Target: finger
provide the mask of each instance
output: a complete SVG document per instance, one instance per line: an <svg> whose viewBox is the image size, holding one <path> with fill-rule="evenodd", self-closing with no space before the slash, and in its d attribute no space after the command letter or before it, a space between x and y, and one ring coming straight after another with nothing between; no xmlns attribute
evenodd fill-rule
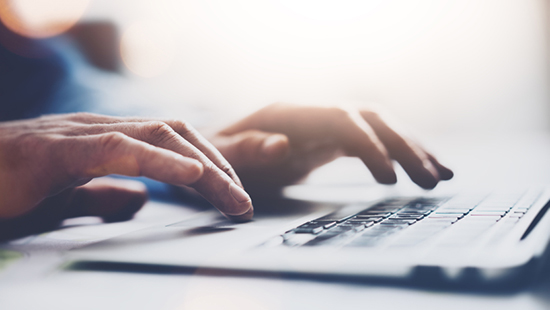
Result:
<svg viewBox="0 0 550 310"><path fill-rule="evenodd" d="M108 178L94 179L84 186L69 188L56 195L47 198L38 204L32 212L12 220L0 221L0 240L6 240L56 229L65 219L82 216L100 216L107 222L120 221L130 219L143 205L147 199L147 192L145 186L140 182L128 180L119 180Z"/></svg>
<svg viewBox="0 0 550 310"><path fill-rule="evenodd" d="M66 204L66 218L85 216L98 216L103 218L105 222L112 222L128 220L132 218L135 213L141 209L148 197L146 188L144 184L138 181L107 178L93 179L90 183L83 186L75 188L71 197Z"/></svg>
<svg viewBox="0 0 550 310"><path fill-rule="evenodd" d="M185 157L172 151L157 147L129 137L119 132L105 133L107 134L63 138L55 146L54 152L58 153L53 158L58 158L63 161L55 164L67 170L65 175L69 175L76 180L103 176L111 174L117 174L129 176L143 176L163 182L179 185L187 185L195 182L203 175L203 165L195 159Z"/></svg>
<svg viewBox="0 0 550 310"><path fill-rule="evenodd" d="M67 202L72 195L74 188L70 188L54 196L46 198L37 205L31 212L15 218L11 219L0 220L0 240L4 241L30 235L52 230L57 228L66 217L65 214Z"/></svg>
<svg viewBox="0 0 550 310"><path fill-rule="evenodd" d="M410 177L413 182L424 188L429 189L434 188L440 180L439 170L434 165L425 152L397 133L382 120L379 115L371 111L361 111L361 115L373 128L390 153L390 156L400 164Z"/></svg>
<svg viewBox="0 0 550 310"><path fill-rule="evenodd" d="M241 187L243 187L241 182L237 174L229 162L220 152L220 151L191 126L184 122L179 120L164 120L163 122L167 124L177 133L193 145L209 159L213 163L230 177L235 183Z"/></svg>
<svg viewBox="0 0 550 310"><path fill-rule="evenodd" d="M253 214L253 208L251 200L249 196L244 190L232 167L217 149L216 149L198 133L191 127L182 122L171 121L172 127L163 122L144 122L141 138L161 147L165 147L173 150L183 155L199 160L205 166L203 177L191 185L196 190L226 216L233 220L250 220ZM193 142L204 150L211 156L208 156L193 144Z"/></svg>
<svg viewBox="0 0 550 310"><path fill-rule="evenodd" d="M414 154L410 156L402 154L399 154L396 159L414 182L423 188L428 189L433 189L437 185L440 180L440 176L437 169L429 159L424 151L409 142L408 146ZM405 149L405 153L409 152Z"/></svg>
<svg viewBox="0 0 550 310"><path fill-rule="evenodd" d="M229 163L213 145L200 134L191 126L187 123L180 120L165 120L149 118L123 117L116 117L87 113L76 113L69 116L72 121L78 122L84 124L119 124L118 128L128 128L129 123L151 123L151 127L161 127L163 122L169 126L186 140L192 144L201 152L209 158L211 162L215 164L220 169L230 176L233 181L242 187L242 183L233 168ZM127 134L126 130L120 130L110 129L100 126L95 126L96 128L89 128L84 130L99 130L100 132L111 131L120 131Z"/></svg>
<svg viewBox="0 0 550 310"><path fill-rule="evenodd" d="M169 126L163 122L153 121L155 122L131 123L120 123L105 125L98 125L94 128L101 130L112 130L116 133L123 133L140 141L144 141L159 148L170 150L186 157L193 158L200 162L204 168L202 177L194 182L185 183L185 185L189 185L194 188L225 215L238 216L243 215L246 220L250 219L249 215L244 215L252 209L251 199L241 186L228 176L227 172L232 169L228 163L222 170L197 148L178 134Z"/></svg>
<svg viewBox="0 0 550 310"><path fill-rule="evenodd" d="M218 148L224 151L225 156L234 166L238 167L245 166L254 168L279 163L288 156L290 149L289 141L287 135L270 133L257 130L249 130L230 135L225 135L218 137Z"/></svg>
<svg viewBox="0 0 550 310"><path fill-rule="evenodd" d="M347 111L343 114L340 109L336 109L336 117L342 119L332 120L332 123L340 124L337 128L337 134L348 152L352 155L357 156L362 160L369 169L374 177L379 183L388 184L394 184L397 180L395 173L392 166L391 160L386 149L382 143L378 138L371 127L362 119L358 113Z"/></svg>
<svg viewBox="0 0 550 310"><path fill-rule="evenodd" d="M439 162L434 156L427 152L425 152L425 153L437 170L439 174L441 180L449 180L453 178L454 174L452 170L445 166L440 163Z"/></svg>

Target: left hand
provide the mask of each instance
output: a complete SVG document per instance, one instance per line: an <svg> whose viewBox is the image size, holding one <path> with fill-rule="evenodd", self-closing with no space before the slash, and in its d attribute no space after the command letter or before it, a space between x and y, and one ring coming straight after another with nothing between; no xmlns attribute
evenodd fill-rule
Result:
<svg viewBox="0 0 550 310"><path fill-rule="evenodd" d="M426 189L432 189L442 180L450 180L453 176L453 172L438 162L436 158L408 138L398 133L384 122L380 115L370 110L359 110L334 107L314 107L285 104L272 104L209 137L211 141L235 169L248 191L263 191L291 184L301 179L314 169L331 161L340 156L355 156L360 158L369 169L376 180L383 184L392 184L396 182L396 176L391 160L397 161L405 170L413 182Z"/></svg>

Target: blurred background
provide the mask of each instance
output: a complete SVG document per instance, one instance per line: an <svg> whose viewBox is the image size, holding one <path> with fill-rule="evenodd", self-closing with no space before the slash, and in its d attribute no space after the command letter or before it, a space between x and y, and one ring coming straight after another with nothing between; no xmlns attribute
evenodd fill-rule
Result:
<svg viewBox="0 0 550 310"><path fill-rule="evenodd" d="M98 49L97 45L112 45L98 52L114 54L113 59L103 63L103 69L81 69L89 75L76 75L85 83L93 84L98 90L109 94L96 101L97 109L123 109L140 107L146 114L178 116L199 124L222 124L273 102L282 101L299 103L377 105L389 110L411 128L423 133L494 132L545 130L550 129L548 1L536 0L231 0L0 0L0 18L11 30L36 38L50 38L60 33L78 31L74 23L112 23L103 30L109 33L109 43L88 43L87 49Z"/></svg>

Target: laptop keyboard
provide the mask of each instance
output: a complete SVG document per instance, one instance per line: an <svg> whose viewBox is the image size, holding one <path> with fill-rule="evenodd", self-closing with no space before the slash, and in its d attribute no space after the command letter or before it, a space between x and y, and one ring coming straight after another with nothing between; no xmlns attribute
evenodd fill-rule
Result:
<svg viewBox="0 0 550 310"><path fill-rule="evenodd" d="M445 246L463 246L472 243L487 231L498 223L498 231L490 241L496 242L506 234L523 216L540 195L540 191L521 193L503 193L481 196L470 195L439 198L397 198L385 200L358 212L351 214L336 212L305 223L282 234L283 245L294 247L299 246L309 247L328 246L363 247L404 247L415 246L437 236L446 230L447 234L439 244Z"/></svg>

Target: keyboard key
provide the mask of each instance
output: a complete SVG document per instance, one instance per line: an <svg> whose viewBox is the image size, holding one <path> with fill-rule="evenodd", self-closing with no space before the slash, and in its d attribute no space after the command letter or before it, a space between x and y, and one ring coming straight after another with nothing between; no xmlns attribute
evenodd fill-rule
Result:
<svg viewBox="0 0 550 310"><path fill-rule="evenodd" d="M326 232L330 232L332 234L337 234L342 233L353 230L356 226L348 225L344 226L340 226L340 225L333 228Z"/></svg>
<svg viewBox="0 0 550 310"><path fill-rule="evenodd" d="M518 219L524 216L521 214L511 214L511 215L506 218L513 218Z"/></svg>
<svg viewBox="0 0 550 310"><path fill-rule="evenodd" d="M472 213L468 215L472 217L484 217L489 218L500 219L505 213L502 214L498 213Z"/></svg>
<svg viewBox="0 0 550 310"><path fill-rule="evenodd" d="M353 218L349 219L345 222L343 223L359 223L364 222L362 223L371 222L376 222L371 218L361 218L355 217L357 218Z"/></svg>
<svg viewBox="0 0 550 310"><path fill-rule="evenodd" d="M437 219L453 221L453 222L458 220L464 217L463 215L430 215L426 218L432 220L433 220Z"/></svg>
<svg viewBox="0 0 550 310"><path fill-rule="evenodd" d="M404 206L402 205L384 205L380 206L375 206L363 211L378 211L393 212L402 208Z"/></svg>
<svg viewBox="0 0 550 310"><path fill-rule="evenodd" d="M336 223L336 221L323 221L316 220L305 223L297 227L310 226L308 227L321 226L332 225Z"/></svg>
<svg viewBox="0 0 550 310"><path fill-rule="evenodd" d="M343 207L342 209L324 216L319 218L313 221L341 222L355 215L353 214L355 213L351 213L349 209L354 206Z"/></svg>
<svg viewBox="0 0 550 310"><path fill-rule="evenodd" d="M416 222L416 220L414 219L388 219L384 221L379 224L384 225L393 224L398 225L403 225L405 224L410 225Z"/></svg>
<svg viewBox="0 0 550 310"><path fill-rule="evenodd" d="M352 219L357 219L359 221L368 221L376 223L380 222L386 218L380 217L370 217L358 216Z"/></svg>
<svg viewBox="0 0 550 310"><path fill-rule="evenodd" d="M429 210L433 210L438 208L438 205L430 204L422 204L416 203L418 204L411 204L407 205L404 209L409 210L420 210L424 211Z"/></svg>
<svg viewBox="0 0 550 310"><path fill-rule="evenodd" d="M397 213L390 216L388 219L411 219L418 220L426 216L422 214L401 214Z"/></svg>
<svg viewBox="0 0 550 310"><path fill-rule="evenodd" d="M363 211L357 214L358 216L360 215L364 215L380 217L387 217L391 215L393 213L391 212L382 212L374 211L366 210L368 211Z"/></svg>
<svg viewBox="0 0 550 310"><path fill-rule="evenodd" d="M452 212L461 213L465 214L469 212L473 209L475 208L471 207L473 208L454 208L446 207L442 207L436 210L439 212Z"/></svg>
<svg viewBox="0 0 550 310"><path fill-rule="evenodd" d="M464 215L468 212L464 212L448 211L437 211L431 214L437 215L441 215L454 216L452 215L459 217Z"/></svg>
<svg viewBox="0 0 550 310"><path fill-rule="evenodd" d="M298 227L292 230L294 233L299 234L317 234L324 230L322 226L318 226L316 227Z"/></svg>
<svg viewBox="0 0 550 310"><path fill-rule="evenodd" d="M505 196L456 196L450 199L446 198L393 199L381 202L359 212L355 211L362 205L349 205L335 212L299 226L281 236L285 244L293 246L305 245L309 246L336 245L371 247L385 244L387 240L392 242L391 246L411 246L416 245L439 234L444 230L449 232L442 244L450 246L462 246L471 244L495 224L502 220L498 227L505 227L507 232L524 215L538 196L519 200L520 195L505 193ZM407 230L397 235L398 239L388 238L405 229ZM355 212L354 214L345 213L348 211Z"/></svg>

